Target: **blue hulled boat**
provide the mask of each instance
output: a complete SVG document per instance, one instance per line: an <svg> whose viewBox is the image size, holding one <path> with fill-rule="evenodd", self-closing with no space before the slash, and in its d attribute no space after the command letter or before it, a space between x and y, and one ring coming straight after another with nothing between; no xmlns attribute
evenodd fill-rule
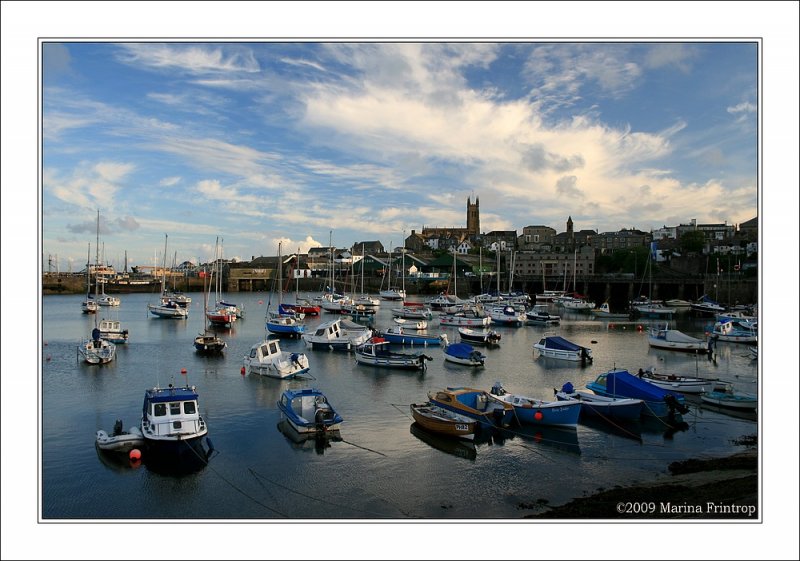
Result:
<svg viewBox="0 0 800 561"><path fill-rule="evenodd" d="M283 392L277 404L282 415L295 430L300 433L322 433L339 429L343 419L333 408L321 390L311 388L303 389L288 389Z"/></svg>
<svg viewBox="0 0 800 561"><path fill-rule="evenodd" d="M390 343L428 346L441 345L441 335L436 335L413 333L408 332L399 326L394 326L388 328L377 335L383 338Z"/></svg>
<svg viewBox="0 0 800 561"><path fill-rule="evenodd" d="M512 404L518 422L534 425L543 425L576 428L581 410L580 402L564 401L544 401L519 395L509 394L497 381L488 394L494 399L502 403Z"/></svg>
<svg viewBox="0 0 800 561"><path fill-rule="evenodd" d="M673 416L677 413L684 413L688 410L685 405L685 398L681 393L663 389L656 386L631 374L626 370L612 370L598 376L596 380L587 384L586 387L602 397L641 399L643 403L642 414L661 418Z"/></svg>

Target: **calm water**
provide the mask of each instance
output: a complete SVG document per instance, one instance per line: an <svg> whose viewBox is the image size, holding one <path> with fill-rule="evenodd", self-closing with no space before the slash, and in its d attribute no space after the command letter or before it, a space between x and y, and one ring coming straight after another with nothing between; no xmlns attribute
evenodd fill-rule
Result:
<svg viewBox="0 0 800 561"><path fill-rule="evenodd" d="M311 366L309 379L286 381L241 374L242 358L263 336L267 293L228 294L230 300L245 305L246 317L221 334L229 344L222 357L205 357L194 352L193 337L203 330L202 295L195 292L188 321L149 318L145 305L156 298L150 294L124 294L119 309L101 308L99 316L121 320L131 335L128 345L118 345L117 360L106 366L89 366L78 361L76 344L90 333L95 318L80 313L81 295L42 297L42 411L41 510L44 520L257 519L322 520L349 519L517 519L539 511L536 503L561 504L597 490L668 475L668 463L692 457L721 456L744 449L732 441L758 432L756 417L744 418L704 407L692 398L687 430L672 432L656 419L619 429L601 424L580 424L576 431L523 429L467 445L432 436L413 427L407 405L426 400L427 391L448 386L471 386L487 390L498 380L511 392L546 399L567 380L579 388L613 366L631 370L654 365L661 371L724 378L743 391L757 393L758 370L745 345L719 343L716 362L681 353L649 349L645 332L636 329L649 323L611 324L561 310L562 326L548 329L594 349L594 363L586 367L536 357L531 347L546 329L539 327L501 328L501 347L481 350L488 356L485 368L476 369L444 362L439 346L424 351L434 358L423 373L359 366L351 355L306 350L301 340L282 340L282 349L307 352ZM116 418L122 419L126 428L138 424L144 390L157 384L183 383L186 379L197 388L216 454L202 471L186 475L170 475L111 461L94 449L95 430L111 430ZM319 444L312 440L296 443L281 431L276 403L284 388L307 386L320 387L344 419L340 440ZM699 337L712 319L696 319L680 315L673 326ZM391 326L391 303L383 301L373 326L380 328ZM458 341L457 328L439 328L435 319L427 331L448 333L450 341ZM307 319L308 329L335 316L325 315Z"/></svg>

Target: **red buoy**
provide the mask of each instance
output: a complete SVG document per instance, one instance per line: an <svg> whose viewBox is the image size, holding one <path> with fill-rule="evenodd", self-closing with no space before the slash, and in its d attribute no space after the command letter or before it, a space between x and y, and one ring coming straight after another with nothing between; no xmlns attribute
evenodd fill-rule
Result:
<svg viewBox="0 0 800 561"><path fill-rule="evenodd" d="M536 411L534 415L534 419L538 421L541 421L543 417L543 415L541 411Z"/></svg>
<svg viewBox="0 0 800 561"><path fill-rule="evenodd" d="M240 371L241 373L241 375L245 375L246 371L244 366L242 366Z"/></svg>
<svg viewBox="0 0 800 561"><path fill-rule="evenodd" d="M140 450L136 449L132 449L129 454L129 458L134 461L137 461L141 459L141 454Z"/></svg>
<svg viewBox="0 0 800 561"><path fill-rule="evenodd" d="M187 369L186 368L182 368L181 370L181 374L185 374L187 373Z"/></svg>

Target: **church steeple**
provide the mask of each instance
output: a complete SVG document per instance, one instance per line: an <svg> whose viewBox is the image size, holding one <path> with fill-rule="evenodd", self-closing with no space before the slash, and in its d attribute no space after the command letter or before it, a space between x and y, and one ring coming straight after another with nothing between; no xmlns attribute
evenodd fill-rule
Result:
<svg viewBox="0 0 800 561"><path fill-rule="evenodd" d="M466 225L467 235L471 237L478 236L480 232L479 205L479 198L477 198L474 204L470 203L472 198L468 197L467 202L467 221Z"/></svg>

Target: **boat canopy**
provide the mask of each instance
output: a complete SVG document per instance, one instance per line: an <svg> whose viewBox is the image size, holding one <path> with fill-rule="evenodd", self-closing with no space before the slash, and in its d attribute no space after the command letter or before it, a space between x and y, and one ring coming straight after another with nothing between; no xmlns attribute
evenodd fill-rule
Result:
<svg viewBox="0 0 800 561"><path fill-rule="evenodd" d="M549 349L563 350L570 351L579 351L585 347L578 345L567 340L559 336L550 336L545 338L545 347Z"/></svg>
<svg viewBox="0 0 800 561"><path fill-rule="evenodd" d="M608 393L612 395L645 400L648 401L663 401L665 396L671 395L681 400L685 399L681 393L663 389L639 378L631 374L626 370L616 370L600 375L605 377L606 381L605 386Z"/></svg>
<svg viewBox="0 0 800 561"><path fill-rule="evenodd" d="M470 345L463 343L457 343L448 346L446 350L447 353L453 356L461 358L468 358L474 353L475 349Z"/></svg>

